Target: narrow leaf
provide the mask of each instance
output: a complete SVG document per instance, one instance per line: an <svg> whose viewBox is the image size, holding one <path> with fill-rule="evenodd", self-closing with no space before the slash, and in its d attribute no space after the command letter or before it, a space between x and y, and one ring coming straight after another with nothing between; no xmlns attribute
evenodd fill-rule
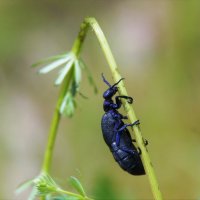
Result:
<svg viewBox="0 0 200 200"><path fill-rule="evenodd" d="M83 188L83 187L78 179L72 176L71 176L69 180L70 184L75 188L73 189L76 189L78 193L84 197L86 196L85 192Z"/></svg>
<svg viewBox="0 0 200 200"><path fill-rule="evenodd" d="M59 59L64 58L70 55L70 51L69 53L62 54L50 57L43 60L41 60L33 64L32 67L36 67L40 65L42 65L46 63L54 61Z"/></svg>
<svg viewBox="0 0 200 200"><path fill-rule="evenodd" d="M58 67L67 62L71 59L71 56L68 56L68 57L60 59L51 63L43 68L39 70L40 75L41 74L44 74L49 72Z"/></svg>
<svg viewBox="0 0 200 200"><path fill-rule="evenodd" d="M73 113L74 115L75 107L75 103L72 95L69 91L64 98L60 107L60 113L65 116L72 117Z"/></svg>
<svg viewBox="0 0 200 200"><path fill-rule="evenodd" d="M60 85L64 79L66 75L69 71L71 68L73 64L74 60L72 60L74 59L70 60L60 72L60 74L54 83L56 85Z"/></svg>
<svg viewBox="0 0 200 200"><path fill-rule="evenodd" d="M59 187L58 186L52 178L47 174L42 174L42 175L38 177L35 181L35 185L37 189L38 195L43 196L47 195L48 193L55 192L57 191Z"/></svg>
<svg viewBox="0 0 200 200"><path fill-rule="evenodd" d="M62 115L69 117L72 117L75 111L75 105L73 101L68 101L70 102L67 102L63 110Z"/></svg>
<svg viewBox="0 0 200 200"><path fill-rule="evenodd" d="M78 90L78 86L74 80L73 81L71 85L70 90L70 91L73 98L74 98Z"/></svg>
<svg viewBox="0 0 200 200"><path fill-rule="evenodd" d="M35 186L31 192L30 197L29 195L28 200L35 200L37 195L37 188L36 190Z"/></svg>
<svg viewBox="0 0 200 200"><path fill-rule="evenodd" d="M69 94L68 92L63 99L62 103L59 110L61 115L62 114L63 114L65 107L67 103L69 96L68 98Z"/></svg>
<svg viewBox="0 0 200 200"><path fill-rule="evenodd" d="M98 91L97 88L97 87L95 83L94 79L93 79L88 67L87 66L82 59L79 59L80 66L84 69L87 75L88 80L91 86L93 86L94 90L95 95Z"/></svg>
<svg viewBox="0 0 200 200"><path fill-rule="evenodd" d="M76 59L74 64L75 66L75 78L76 86L79 87L81 80L81 68L79 64L79 61L77 60Z"/></svg>
<svg viewBox="0 0 200 200"><path fill-rule="evenodd" d="M33 179L29 179L31 180L28 180L23 183L19 185L15 192L17 195L25 190L33 184Z"/></svg>

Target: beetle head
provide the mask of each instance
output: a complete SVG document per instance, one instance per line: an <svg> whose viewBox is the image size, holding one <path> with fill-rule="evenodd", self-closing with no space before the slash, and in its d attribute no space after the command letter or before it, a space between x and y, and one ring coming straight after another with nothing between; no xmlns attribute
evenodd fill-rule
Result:
<svg viewBox="0 0 200 200"><path fill-rule="evenodd" d="M105 78L103 74L102 72L102 77L104 82L109 86L109 90L108 88L103 94L104 99L111 99L113 95L114 96L118 90L118 87L116 87L117 83L118 85L120 81L124 79L125 78L121 78L118 82L111 86L110 84Z"/></svg>

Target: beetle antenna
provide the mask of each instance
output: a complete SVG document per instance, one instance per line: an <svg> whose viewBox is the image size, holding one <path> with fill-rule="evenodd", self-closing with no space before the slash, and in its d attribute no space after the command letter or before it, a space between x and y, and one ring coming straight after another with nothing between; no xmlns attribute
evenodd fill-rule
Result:
<svg viewBox="0 0 200 200"><path fill-rule="evenodd" d="M110 87L112 87L110 84L105 78L102 72L101 76L102 74L102 78L105 83Z"/></svg>
<svg viewBox="0 0 200 200"><path fill-rule="evenodd" d="M118 84L120 84L118 83L126 78L121 78L118 82L113 85L112 88L116 86Z"/></svg>

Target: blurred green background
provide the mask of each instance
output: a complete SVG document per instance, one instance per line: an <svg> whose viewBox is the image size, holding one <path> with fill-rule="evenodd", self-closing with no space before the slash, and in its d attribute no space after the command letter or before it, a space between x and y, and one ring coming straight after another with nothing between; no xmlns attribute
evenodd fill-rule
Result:
<svg viewBox="0 0 200 200"><path fill-rule="evenodd" d="M47 138L48 131L59 89L53 86L53 81L58 73L53 72L45 76L38 76L35 69L30 68L31 64L41 59L70 50L74 40L78 33L80 24L85 16L93 16L98 20L108 40L119 67L122 76L126 78L125 82L129 95L135 98L134 108L138 117L141 121L141 127L143 135L149 142L148 149L165 199L195 199L200 198L200 84L200 28L199 24L200 14L200 0L148 1L119 0L112 1L100 0L50 1L0 0L0 148L0 199L27 199L29 190L19 196L15 196L14 191L18 184L39 174ZM67 178L72 175L79 177L90 196L99 199L152 199L150 187L146 176L138 177L127 174L116 164L103 139L100 127L100 121L103 113L102 106L102 93L107 87L102 81L100 75L103 71L110 83L112 79L109 69L94 33L90 31L84 45L82 56L91 70L100 92L95 96L84 75L81 92L90 98L86 100L78 96L78 107L73 119L62 118L53 159L52 175L63 187L68 188Z"/></svg>

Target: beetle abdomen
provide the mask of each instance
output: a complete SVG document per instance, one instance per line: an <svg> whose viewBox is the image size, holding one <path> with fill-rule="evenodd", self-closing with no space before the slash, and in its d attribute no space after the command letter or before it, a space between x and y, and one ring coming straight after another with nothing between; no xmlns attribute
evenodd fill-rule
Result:
<svg viewBox="0 0 200 200"><path fill-rule="evenodd" d="M133 145L130 134L128 130L129 129L125 129L121 135L120 143L117 147L116 140L116 133L114 130L114 128L116 121L113 117L111 113L108 112L103 115L101 123L103 137L105 141L113 155L113 156L116 161L120 166L122 169L133 175L141 175L145 174L144 168L141 159L135 146ZM123 150L124 148L130 150L134 153L130 153ZM122 121L122 125L124 124Z"/></svg>
<svg viewBox="0 0 200 200"><path fill-rule="evenodd" d="M115 160L119 165L122 169L133 175L141 175L145 174L144 168L140 157L135 147L132 144L132 148L131 148L133 152L132 154L124 151L117 147L115 141L112 145L112 148L110 148L111 151Z"/></svg>

